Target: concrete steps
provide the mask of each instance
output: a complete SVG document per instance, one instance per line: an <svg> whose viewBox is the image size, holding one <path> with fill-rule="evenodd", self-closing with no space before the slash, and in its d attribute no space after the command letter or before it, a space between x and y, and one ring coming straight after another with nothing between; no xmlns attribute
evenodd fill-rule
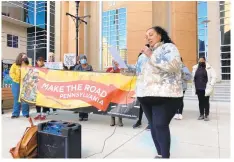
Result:
<svg viewBox="0 0 234 162"><path fill-rule="evenodd" d="M210 101L228 102L230 102L231 99L230 95L231 97L231 88L230 81L223 81L221 82L216 84L214 89L214 93L213 96L210 97ZM192 86L191 82L189 85L188 83L188 88L185 94L184 99L187 100L198 100L197 96L193 94L192 95L192 91L191 84Z"/></svg>

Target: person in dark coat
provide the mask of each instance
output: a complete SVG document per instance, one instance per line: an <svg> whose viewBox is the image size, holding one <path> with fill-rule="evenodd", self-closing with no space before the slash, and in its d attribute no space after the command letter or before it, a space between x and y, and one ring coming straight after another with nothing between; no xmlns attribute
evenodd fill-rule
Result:
<svg viewBox="0 0 234 162"><path fill-rule="evenodd" d="M74 71L93 71L93 70L92 66L88 64L86 55L81 55L80 58L80 64L79 64L74 67ZM82 121L87 121L88 119L88 113L80 112L79 115L79 120ZM73 112L76 113L77 113L77 111Z"/></svg>

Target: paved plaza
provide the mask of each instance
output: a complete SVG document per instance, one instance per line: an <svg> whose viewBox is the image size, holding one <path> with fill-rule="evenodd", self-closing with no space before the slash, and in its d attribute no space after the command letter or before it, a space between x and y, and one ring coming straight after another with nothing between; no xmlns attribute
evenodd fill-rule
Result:
<svg viewBox="0 0 234 162"><path fill-rule="evenodd" d="M211 111L210 115L211 121L207 122L197 120L198 114L198 101L185 101L184 116L184 120L178 121L173 119L171 126L172 141L171 154L171 158L230 158L230 103L220 102L211 102ZM147 122L144 116L142 128L134 129L131 127L135 122L134 120L124 119L124 127L117 127L115 132L112 137L107 140L103 152L88 158L152 158L157 154L149 131L143 129L147 126ZM102 150L105 139L112 134L115 128L109 126L110 121L110 117L108 116L97 115L91 114L88 122L81 122L82 126L82 157L85 158ZM9 151L11 147L15 146L21 137L26 127L29 126L28 120L22 117L12 120L11 118L11 112L10 111L2 115L2 158L11 158ZM78 122L78 114L73 114L73 112L60 110L57 116L48 115L48 120L54 119L74 122ZM31 116L35 117L35 110L31 110Z"/></svg>

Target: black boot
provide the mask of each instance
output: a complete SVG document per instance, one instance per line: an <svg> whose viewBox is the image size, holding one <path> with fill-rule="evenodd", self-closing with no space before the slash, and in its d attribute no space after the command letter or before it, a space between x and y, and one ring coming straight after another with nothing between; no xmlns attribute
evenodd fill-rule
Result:
<svg viewBox="0 0 234 162"><path fill-rule="evenodd" d="M115 117L111 117L111 122L110 126L115 126Z"/></svg>
<svg viewBox="0 0 234 162"><path fill-rule="evenodd" d="M119 117L118 124L121 128L123 126L122 119L123 118Z"/></svg>
<svg viewBox="0 0 234 162"><path fill-rule="evenodd" d="M141 126L141 122L139 121L137 121L136 124L133 125L133 128L137 128Z"/></svg>

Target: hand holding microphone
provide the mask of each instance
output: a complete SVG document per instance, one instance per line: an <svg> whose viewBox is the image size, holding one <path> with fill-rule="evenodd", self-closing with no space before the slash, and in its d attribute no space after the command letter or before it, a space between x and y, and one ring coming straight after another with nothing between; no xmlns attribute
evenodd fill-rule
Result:
<svg viewBox="0 0 234 162"><path fill-rule="evenodd" d="M142 50L141 52L145 54L147 57L151 57L152 53L151 49L148 47L150 47L149 44L146 44Z"/></svg>

